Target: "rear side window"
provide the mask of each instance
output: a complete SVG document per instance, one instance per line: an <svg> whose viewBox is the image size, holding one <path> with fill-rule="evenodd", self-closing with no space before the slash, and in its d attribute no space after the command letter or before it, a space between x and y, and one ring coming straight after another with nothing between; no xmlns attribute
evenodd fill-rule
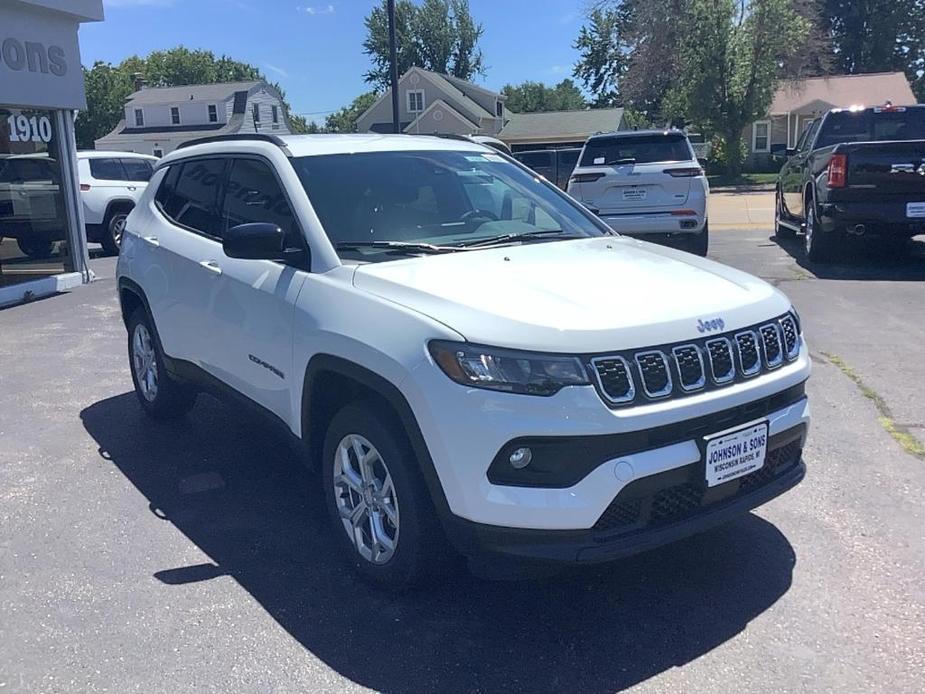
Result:
<svg viewBox="0 0 925 694"><path fill-rule="evenodd" d="M243 223L263 222L275 224L285 232L288 246L300 246L299 234L293 213L278 181L272 171L265 163L251 159L235 159L232 164L226 188L222 213L223 230Z"/></svg>
<svg viewBox="0 0 925 694"><path fill-rule="evenodd" d="M584 166L626 164L639 164L663 162L690 161L693 156L687 141L683 135L657 135L623 136L588 139L579 165Z"/></svg>
<svg viewBox="0 0 925 694"><path fill-rule="evenodd" d="M552 167L554 152L549 151L547 152L530 152L515 154L515 158L525 165L534 169L542 167Z"/></svg>
<svg viewBox="0 0 925 694"><path fill-rule="evenodd" d="M219 236L221 229L220 217L218 209L218 196L225 160L221 159L203 159L184 162L170 167L157 192L155 200L164 215L179 225L200 233L215 237Z"/></svg>
<svg viewBox="0 0 925 694"><path fill-rule="evenodd" d="M89 158L90 171L93 178L99 180L109 180L116 181L127 180L125 172L120 159L110 158Z"/></svg>
<svg viewBox="0 0 925 694"><path fill-rule="evenodd" d="M133 182L145 182L149 181L153 173L153 167L150 161L143 159L128 158L120 160L125 173L125 180Z"/></svg>

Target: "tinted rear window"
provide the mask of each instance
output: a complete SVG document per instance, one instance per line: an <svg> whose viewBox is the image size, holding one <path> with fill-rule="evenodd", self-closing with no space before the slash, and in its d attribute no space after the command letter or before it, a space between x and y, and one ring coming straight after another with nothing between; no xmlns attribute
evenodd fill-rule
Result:
<svg viewBox="0 0 925 694"><path fill-rule="evenodd" d="M115 180L113 181L125 180L125 172L119 159L111 158L90 158L89 163L92 178L99 180Z"/></svg>
<svg viewBox="0 0 925 694"><path fill-rule="evenodd" d="M925 139L925 109L910 108L905 110L876 113L872 110L852 112L846 111L831 113L825 120L818 137L816 148L826 147L840 143L899 140L912 140Z"/></svg>
<svg viewBox="0 0 925 694"><path fill-rule="evenodd" d="M552 166L554 152L548 151L546 152L529 152L515 153L515 158L525 165L531 168Z"/></svg>
<svg viewBox="0 0 925 694"><path fill-rule="evenodd" d="M685 137L676 135L642 135L599 138L590 139L585 146L580 166L611 165L618 163L634 163L639 164L659 162L687 161L693 158Z"/></svg>
<svg viewBox="0 0 925 694"><path fill-rule="evenodd" d="M153 168L152 164L149 160L141 159L127 158L121 160L126 176L125 180L133 182L145 182L149 181L153 173Z"/></svg>

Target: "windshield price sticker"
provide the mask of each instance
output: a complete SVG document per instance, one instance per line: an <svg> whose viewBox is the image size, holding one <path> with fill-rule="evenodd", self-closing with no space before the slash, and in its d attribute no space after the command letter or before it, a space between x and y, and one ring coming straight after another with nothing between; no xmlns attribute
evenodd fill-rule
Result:
<svg viewBox="0 0 925 694"><path fill-rule="evenodd" d="M28 117L22 114L14 115L7 117L7 123L9 130L9 142L40 142L47 143L51 142L53 133L50 119L46 116L34 116Z"/></svg>

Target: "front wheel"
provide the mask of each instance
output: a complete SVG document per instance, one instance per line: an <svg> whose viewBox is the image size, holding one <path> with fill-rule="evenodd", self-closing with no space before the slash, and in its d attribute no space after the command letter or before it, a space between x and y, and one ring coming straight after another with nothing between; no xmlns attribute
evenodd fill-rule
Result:
<svg viewBox="0 0 925 694"><path fill-rule="evenodd" d="M25 238L17 239L17 244L21 252L33 259L46 259L53 255L55 243L51 241L43 239Z"/></svg>
<svg viewBox="0 0 925 694"><path fill-rule="evenodd" d="M796 232L792 227L783 225L781 222L783 217L782 197L779 189L775 196L775 217L774 221L775 235L779 238L792 238Z"/></svg>
<svg viewBox="0 0 925 694"><path fill-rule="evenodd" d="M413 451L402 432L400 423L374 402L348 404L334 416L326 434L323 450L323 481L328 509L336 540L357 571L370 582L395 588L407 587L419 582L437 566L447 550L446 543Z"/></svg>
<svg viewBox="0 0 925 694"><path fill-rule="evenodd" d="M128 348L131 372L136 395L142 407L148 415L156 419L173 419L183 415L195 404L196 394L191 388L177 381L167 372L164 362L163 355L151 318L144 308L138 308L129 319L128 330Z"/></svg>

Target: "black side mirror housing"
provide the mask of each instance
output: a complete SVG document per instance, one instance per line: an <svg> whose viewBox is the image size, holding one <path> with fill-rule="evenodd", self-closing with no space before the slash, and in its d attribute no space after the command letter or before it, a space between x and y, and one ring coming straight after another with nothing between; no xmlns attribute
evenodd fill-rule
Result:
<svg viewBox="0 0 925 694"><path fill-rule="evenodd" d="M777 160L782 160L792 156L798 151L794 148L789 148L783 144L776 144L770 146L770 158Z"/></svg>
<svg viewBox="0 0 925 694"><path fill-rule="evenodd" d="M293 262L305 258L305 251L300 248L285 248L285 234L280 227L271 223L257 222L243 224L232 227L225 231L222 242L224 252L228 257L242 259L269 260L284 262Z"/></svg>

